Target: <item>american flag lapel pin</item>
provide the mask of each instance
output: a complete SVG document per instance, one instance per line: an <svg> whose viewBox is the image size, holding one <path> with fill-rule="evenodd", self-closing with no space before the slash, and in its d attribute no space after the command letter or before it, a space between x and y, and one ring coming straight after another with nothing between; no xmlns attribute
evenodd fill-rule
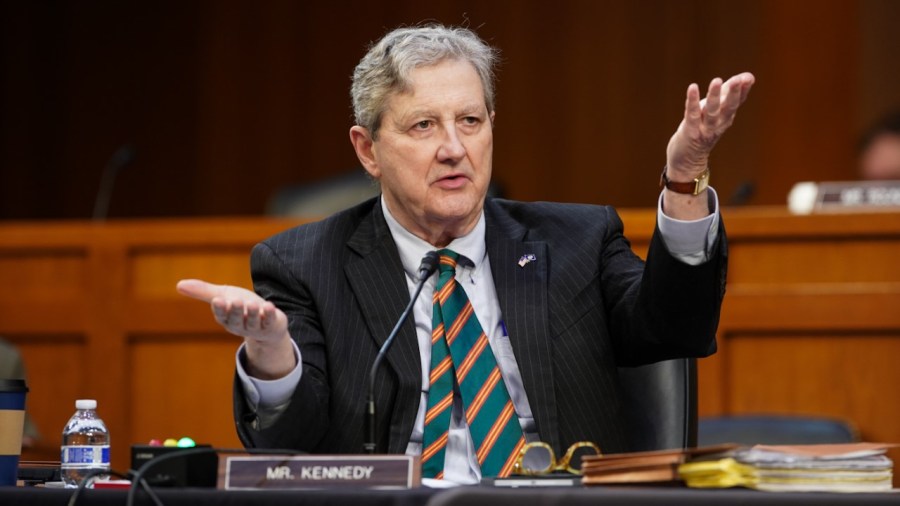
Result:
<svg viewBox="0 0 900 506"><path fill-rule="evenodd" d="M533 254L529 253L524 255L518 260L518 264L520 267L524 267L529 263L536 260L536 256Z"/></svg>

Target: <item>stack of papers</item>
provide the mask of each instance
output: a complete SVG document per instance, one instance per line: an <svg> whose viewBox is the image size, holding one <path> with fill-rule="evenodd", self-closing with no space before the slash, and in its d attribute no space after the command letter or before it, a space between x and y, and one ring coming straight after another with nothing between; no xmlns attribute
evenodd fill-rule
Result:
<svg viewBox="0 0 900 506"><path fill-rule="evenodd" d="M729 450L736 449L737 445L728 444L696 448L663 450L592 456L583 457L581 469L583 473L582 484L587 485L594 485L624 483L668 483L681 481L678 471L679 465L693 458L704 455L720 455Z"/></svg>
<svg viewBox="0 0 900 506"><path fill-rule="evenodd" d="M891 490L893 462L885 455L887 449L895 445L874 443L779 446L762 445L734 450L725 454L692 460L679 466L678 473L688 486L703 488L722 488L738 486L770 491L877 492Z"/></svg>

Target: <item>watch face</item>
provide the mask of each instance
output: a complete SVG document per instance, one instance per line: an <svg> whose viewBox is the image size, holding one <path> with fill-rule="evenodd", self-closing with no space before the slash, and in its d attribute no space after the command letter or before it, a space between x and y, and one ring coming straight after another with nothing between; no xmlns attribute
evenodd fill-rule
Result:
<svg viewBox="0 0 900 506"><path fill-rule="evenodd" d="M696 195L707 189L710 175L709 170L706 170L696 181L696 185L694 195Z"/></svg>

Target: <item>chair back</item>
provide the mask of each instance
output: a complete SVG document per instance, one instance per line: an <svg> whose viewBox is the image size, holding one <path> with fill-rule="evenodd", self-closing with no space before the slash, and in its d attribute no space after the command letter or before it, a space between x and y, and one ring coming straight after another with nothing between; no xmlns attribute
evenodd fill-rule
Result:
<svg viewBox="0 0 900 506"><path fill-rule="evenodd" d="M782 445L801 444L823 444L850 443L860 441L857 427L849 420L820 416L796 415L773 415L740 415L716 417L705 417L700 419L698 437L701 445L711 445L725 443L735 443L747 445L762 444Z"/></svg>
<svg viewBox="0 0 900 506"><path fill-rule="evenodd" d="M696 358L668 360L637 367L619 367L619 375L623 389L624 408L630 436L630 451L642 451L694 447L697 443L698 419Z"/></svg>

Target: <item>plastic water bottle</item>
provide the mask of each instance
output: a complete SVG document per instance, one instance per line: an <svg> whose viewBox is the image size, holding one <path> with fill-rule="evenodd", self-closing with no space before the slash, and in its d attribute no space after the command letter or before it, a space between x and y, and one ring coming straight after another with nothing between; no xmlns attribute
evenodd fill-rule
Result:
<svg viewBox="0 0 900 506"><path fill-rule="evenodd" d="M77 487L84 477L96 470L110 471L110 438L108 430L104 422L99 417L96 411L97 401L92 399L83 399L75 401L76 411L65 426L62 435L61 458L61 470L62 478L67 487Z"/></svg>

